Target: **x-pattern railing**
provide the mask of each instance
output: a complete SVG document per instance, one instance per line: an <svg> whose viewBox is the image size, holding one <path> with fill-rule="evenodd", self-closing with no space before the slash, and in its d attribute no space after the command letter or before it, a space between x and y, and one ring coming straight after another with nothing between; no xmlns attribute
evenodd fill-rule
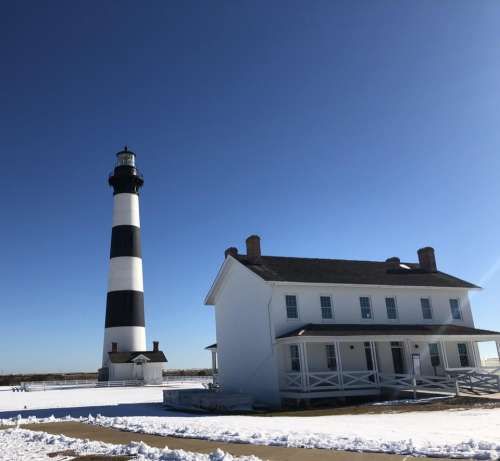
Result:
<svg viewBox="0 0 500 461"><path fill-rule="evenodd" d="M379 373L379 377L380 385L383 386L397 388L409 388L412 384L411 376L407 374L395 374Z"/></svg>
<svg viewBox="0 0 500 461"><path fill-rule="evenodd" d="M308 385L310 389L318 388L323 389L339 389L340 385L339 372L310 372L307 376L308 381Z"/></svg>
<svg viewBox="0 0 500 461"><path fill-rule="evenodd" d="M360 388L371 387L378 387L377 378L377 373L371 370L367 370L365 371L345 371L342 373L343 387L346 389Z"/></svg>
<svg viewBox="0 0 500 461"><path fill-rule="evenodd" d="M303 387L302 374L300 373L294 372L292 373L287 373L286 376L286 388L289 389L302 389Z"/></svg>
<svg viewBox="0 0 500 461"><path fill-rule="evenodd" d="M471 370L465 370L461 373L455 373L444 376L430 376L406 374L382 373L369 370L345 371L341 373L336 371L314 372L303 373L297 372L285 373L286 379L284 389L297 390L304 392L311 391L344 390L383 387L411 390L437 390L449 392L456 392L458 388L466 392L500 392L500 375L475 372Z"/></svg>

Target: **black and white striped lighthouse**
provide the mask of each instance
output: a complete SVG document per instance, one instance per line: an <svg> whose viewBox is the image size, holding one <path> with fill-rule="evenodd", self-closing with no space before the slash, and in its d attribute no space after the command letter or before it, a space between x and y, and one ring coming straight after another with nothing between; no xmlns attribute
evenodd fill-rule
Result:
<svg viewBox="0 0 500 461"><path fill-rule="evenodd" d="M139 202L139 190L143 184L143 178L135 166L135 154L125 147L123 151L117 153L117 162L113 173L109 178L109 184L113 187L114 199L108 286L106 308L105 331L103 353L103 368L108 366L108 353L112 351L146 351L143 280L140 231Z"/></svg>

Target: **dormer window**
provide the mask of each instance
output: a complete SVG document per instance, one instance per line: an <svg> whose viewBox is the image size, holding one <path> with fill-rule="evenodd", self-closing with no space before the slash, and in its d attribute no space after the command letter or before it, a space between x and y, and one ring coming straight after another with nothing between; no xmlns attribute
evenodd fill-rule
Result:
<svg viewBox="0 0 500 461"><path fill-rule="evenodd" d="M361 312L361 318L364 319L371 319L373 318L372 311L371 302L369 297L359 297Z"/></svg>

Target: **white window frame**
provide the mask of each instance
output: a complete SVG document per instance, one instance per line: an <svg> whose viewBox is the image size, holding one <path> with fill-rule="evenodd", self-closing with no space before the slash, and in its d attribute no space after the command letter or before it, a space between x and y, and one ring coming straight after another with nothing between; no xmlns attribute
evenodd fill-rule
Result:
<svg viewBox="0 0 500 461"><path fill-rule="evenodd" d="M384 295L384 304L386 317L387 321L392 322L399 322L399 311L397 298L396 296L388 295ZM396 316L395 318L390 318L388 317L386 299L390 298L394 299Z"/></svg>
<svg viewBox="0 0 500 461"><path fill-rule="evenodd" d="M333 322L335 318L335 312L334 308L333 297L331 294L325 293L320 293L319 298L319 303L321 320L322 322L329 323ZM321 297L326 297L330 298L331 309L332 317L330 318L323 318L323 309L321 305Z"/></svg>
<svg viewBox="0 0 500 461"><path fill-rule="evenodd" d="M358 296L358 304L360 316L360 318L362 322L370 322L374 321L375 317L374 312L372 297L367 295L362 295ZM368 298L370 307L371 318L363 318L362 313L361 298Z"/></svg>
<svg viewBox="0 0 500 461"><path fill-rule="evenodd" d="M430 296L420 296L419 299L420 312L422 316L422 320L425 322L430 322L434 321L434 316L433 305L432 300ZM431 316L430 318L425 318L423 314L423 308L421 300L423 299L428 299L429 303L429 307Z"/></svg>
<svg viewBox="0 0 500 461"><path fill-rule="evenodd" d="M287 321L292 322L296 322L300 320L299 301L298 302L299 296L295 293L285 293L283 299L284 300L285 314ZM295 296L296 301L297 317L289 317L288 315L288 311L286 299L287 296Z"/></svg>
<svg viewBox="0 0 500 461"><path fill-rule="evenodd" d="M449 298L449 303L451 319L453 321L463 321L463 312L460 298ZM457 301L459 316L459 318L454 318L453 315L453 311L451 306L451 302L452 300L456 300Z"/></svg>

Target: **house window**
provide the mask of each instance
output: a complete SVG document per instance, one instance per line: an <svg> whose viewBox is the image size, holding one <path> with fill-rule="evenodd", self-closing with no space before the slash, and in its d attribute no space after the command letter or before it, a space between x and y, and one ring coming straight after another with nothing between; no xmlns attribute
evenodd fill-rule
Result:
<svg viewBox="0 0 500 461"><path fill-rule="evenodd" d="M286 306L287 318L290 319L298 319L297 297L294 295L286 295L285 298L286 302Z"/></svg>
<svg viewBox="0 0 500 461"><path fill-rule="evenodd" d="M430 300L429 298L421 298L420 300L421 304L423 319L432 319L432 311L431 307Z"/></svg>
<svg viewBox="0 0 500 461"><path fill-rule="evenodd" d="M467 344L463 343L458 343L460 344L457 344L460 362L461 367L468 367L470 366L468 354Z"/></svg>
<svg viewBox="0 0 500 461"><path fill-rule="evenodd" d="M298 372L300 371L300 365L299 346L297 345L291 345L290 347L291 367L292 370Z"/></svg>
<svg viewBox="0 0 500 461"><path fill-rule="evenodd" d="M321 296L320 298L321 312L322 319L332 319L333 317L332 304L331 297L329 296Z"/></svg>
<svg viewBox="0 0 500 461"><path fill-rule="evenodd" d="M360 297L359 300L360 301L361 315L362 319L372 319L372 312L370 298L368 297Z"/></svg>
<svg viewBox="0 0 500 461"><path fill-rule="evenodd" d="M449 300L450 304L450 308L452 317L452 319L456 320L460 320L462 319L462 315L458 299L451 299Z"/></svg>
<svg viewBox="0 0 500 461"><path fill-rule="evenodd" d="M327 365L328 369L332 370L336 370L337 368L336 353L334 344L327 344L325 347L326 351Z"/></svg>
<svg viewBox="0 0 500 461"><path fill-rule="evenodd" d="M387 318L392 320L396 320L397 318L397 314L396 299L393 297L386 297L385 299L387 314Z"/></svg>
<svg viewBox="0 0 500 461"><path fill-rule="evenodd" d="M429 344L429 349L430 359L432 367L436 367L440 366L440 359L439 348L437 343L433 343Z"/></svg>

